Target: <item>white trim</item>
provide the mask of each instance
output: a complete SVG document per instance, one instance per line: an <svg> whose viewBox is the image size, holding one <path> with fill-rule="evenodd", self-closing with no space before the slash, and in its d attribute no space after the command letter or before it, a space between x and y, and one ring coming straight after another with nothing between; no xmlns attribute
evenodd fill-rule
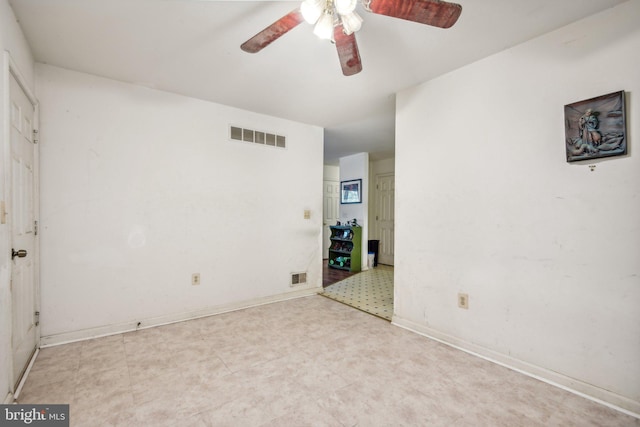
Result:
<svg viewBox="0 0 640 427"><path fill-rule="evenodd" d="M36 350L32 356L28 365L27 368L23 374L20 382L15 392L14 391L13 399L16 400L18 399L22 389L31 370L35 362L40 350L39 348L36 348Z"/></svg>
<svg viewBox="0 0 640 427"><path fill-rule="evenodd" d="M315 295L323 290L317 287L301 289L272 296L264 297L233 303L210 307L194 311L161 316L99 327L40 337L40 347L42 348L101 337L134 331L139 329L143 329L205 317L267 304Z"/></svg>
<svg viewBox="0 0 640 427"><path fill-rule="evenodd" d="M11 224L12 219L9 214L9 186L11 181L11 177L9 169L11 155L10 120L10 67L11 58L8 51L4 51L3 58L3 81L1 82L3 89L3 97L2 101L4 109L4 114L2 118L4 125L2 148L3 152L3 162L2 166L3 174L3 184L2 188L3 192L0 196L4 202L5 217L6 237L7 248L11 248L12 239ZM8 345L7 365L1 368L7 370L6 374L9 382L8 386L10 392L6 399L11 398L11 403L13 400L13 393L15 384L13 370L13 328L12 297L11 289L12 269L9 250L1 256L7 256L7 284L6 294L8 297L6 319L7 323Z"/></svg>
<svg viewBox="0 0 640 427"><path fill-rule="evenodd" d="M4 404L6 405L14 403L15 399L14 398L13 393L9 392L6 397L3 403Z"/></svg>
<svg viewBox="0 0 640 427"><path fill-rule="evenodd" d="M640 402L635 401L628 398L598 387L546 369L483 347L440 332L429 327L394 315L391 324L424 336L470 354L555 386L636 418L640 418Z"/></svg>

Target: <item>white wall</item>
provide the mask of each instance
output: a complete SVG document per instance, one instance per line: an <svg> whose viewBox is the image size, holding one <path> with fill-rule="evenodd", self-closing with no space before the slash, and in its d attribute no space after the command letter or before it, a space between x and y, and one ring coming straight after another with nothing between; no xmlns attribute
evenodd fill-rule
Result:
<svg viewBox="0 0 640 427"><path fill-rule="evenodd" d="M10 240L11 234L8 224L0 224L0 402L4 402L5 396L10 392L11 386L10 382L12 361L11 340L11 308L10 279ZM33 60L30 49L10 7L7 0L0 0L0 55L8 51L30 89L33 90ZM0 137L1 141L0 160L2 167L2 175L0 179L0 200L8 203L9 163L8 158L9 142L5 120L5 115L9 113L5 109L5 99L9 96L7 89L4 85L9 78L7 71L6 64L3 63L0 73L1 100L0 105Z"/></svg>
<svg viewBox="0 0 640 427"><path fill-rule="evenodd" d="M339 217L342 224L352 221L354 217L362 228L362 259L361 263L363 271L367 269L367 264L368 224L369 182L369 153L359 153L352 155L340 158L339 163L340 181L346 181L358 179L362 179L362 203L354 204L340 204L340 208Z"/></svg>
<svg viewBox="0 0 640 427"><path fill-rule="evenodd" d="M324 164L323 171L324 169L323 175L323 179L326 180L335 181L339 181L340 177L340 175L339 166L325 165Z"/></svg>
<svg viewBox="0 0 640 427"><path fill-rule="evenodd" d="M293 290L289 285L291 272L308 272L308 288L321 288L322 178L323 129L240 110L225 106L38 64L36 90L41 102L41 218L42 332L44 343L79 337L83 329L101 333L130 327L140 320L143 327L155 318L178 318L220 307L285 294ZM286 135L288 147L284 149L228 140L228 124ZM191 286L191 273L201 273L201 286ZM304 220L304 209L311 210L311 220Z"/></svg>
<svg viewBox="0 0 640 427"><path fill-rule="evenodd" d="M370 173L372 179L376 175L380 174L395 173L395 158L389 158L370 162Z"/></svg>
<svg viewBox="0 0 640 427"><path fill-rule="evenodd" d="M640 413L640 157L637 148L640 131L640 1L631 1L398 94L397 100L395 322L596 396ZM565 159L563 105L620 90L627 92L627 125L630 155L579 164L567 164ZM469 293L469 310L457 308L457 292ZM587 164L598 165L592 173Z"/></svg>

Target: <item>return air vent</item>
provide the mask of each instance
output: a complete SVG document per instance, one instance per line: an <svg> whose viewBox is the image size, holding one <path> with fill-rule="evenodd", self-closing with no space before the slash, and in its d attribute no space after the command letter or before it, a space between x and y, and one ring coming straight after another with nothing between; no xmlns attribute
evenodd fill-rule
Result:
<svg viewBox="0 0 640 427"><path fill-rule="evenodd" d="M305 273L293 273L291 276L291 285L292 287L306 283L307 277L306 279L307 274Z"/></svg>
<svg viewBox="0 0 640 427"><path fill-rule="evenodd" d="M286 148L286 137L284 136L266 132L242 128L234 126L230 126L230 139L233 140L253 143L281 148Z"/></svg>

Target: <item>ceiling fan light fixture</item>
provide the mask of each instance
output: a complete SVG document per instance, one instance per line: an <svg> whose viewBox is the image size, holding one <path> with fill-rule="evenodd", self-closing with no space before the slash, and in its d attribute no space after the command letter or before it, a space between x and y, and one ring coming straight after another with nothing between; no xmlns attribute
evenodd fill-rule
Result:
<svg viewBox="0 0 640 427"><path fill-rule="evenodd" d="M323 39L331 40L333 36L334 19L331 11L326 11L322 15L318 20L314 28L314 34L320 38Z"/></svg>
<svg viewBox="0 0 640 427"><path fill-rule="evenodd" d="M330 40L336 47L343 75L350 76L362 71L362 64L356 39L355 32L361 29L363 19L355 11L358 0L297 0L299 6L270 25L246 41L240 46L243 51L250 53L257 53L305 21L314 26L313 33L320 38ZM462 5L444 0L361 0L361 6L368 12L379 15L383 15L440 28L449 28L456 23L462 11Z"/></svg>
<svg viewBox="0 0 640 427"><path fill-rule="evenodd" d="M325 7L325 0L305 0L301 3L300 10L306 22L312 25L316 23L321 15Z"/></svg>
<svg viewBox="0 0 640 427"><path fill-rule="evenodd" d="M334 5L336 10L338 14L343 15L347 15L351 13L355 10L357 4L357 0L334 0Z"/></svg>
<svg viewBox="0 0 640 427"><path fill-rule="evenodd" d="M360 30L363 20L363 18L355 12L350 13L345 15L341 15L341 19L345 34L349 35Z"/></svg>

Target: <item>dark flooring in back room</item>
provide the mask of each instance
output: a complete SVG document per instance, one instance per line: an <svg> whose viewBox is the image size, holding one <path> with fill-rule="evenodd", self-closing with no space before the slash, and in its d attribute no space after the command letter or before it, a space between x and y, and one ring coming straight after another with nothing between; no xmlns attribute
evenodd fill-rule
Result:
<svg viewBox="0 0 640 427"><path fill-rule="evenodd" d="M340 281L352 275L357 274L347 271L328 267L328 260L324 258L323 263L323 270L322 274L323 280L323 287L326 287L330 285Z"/></svg>

